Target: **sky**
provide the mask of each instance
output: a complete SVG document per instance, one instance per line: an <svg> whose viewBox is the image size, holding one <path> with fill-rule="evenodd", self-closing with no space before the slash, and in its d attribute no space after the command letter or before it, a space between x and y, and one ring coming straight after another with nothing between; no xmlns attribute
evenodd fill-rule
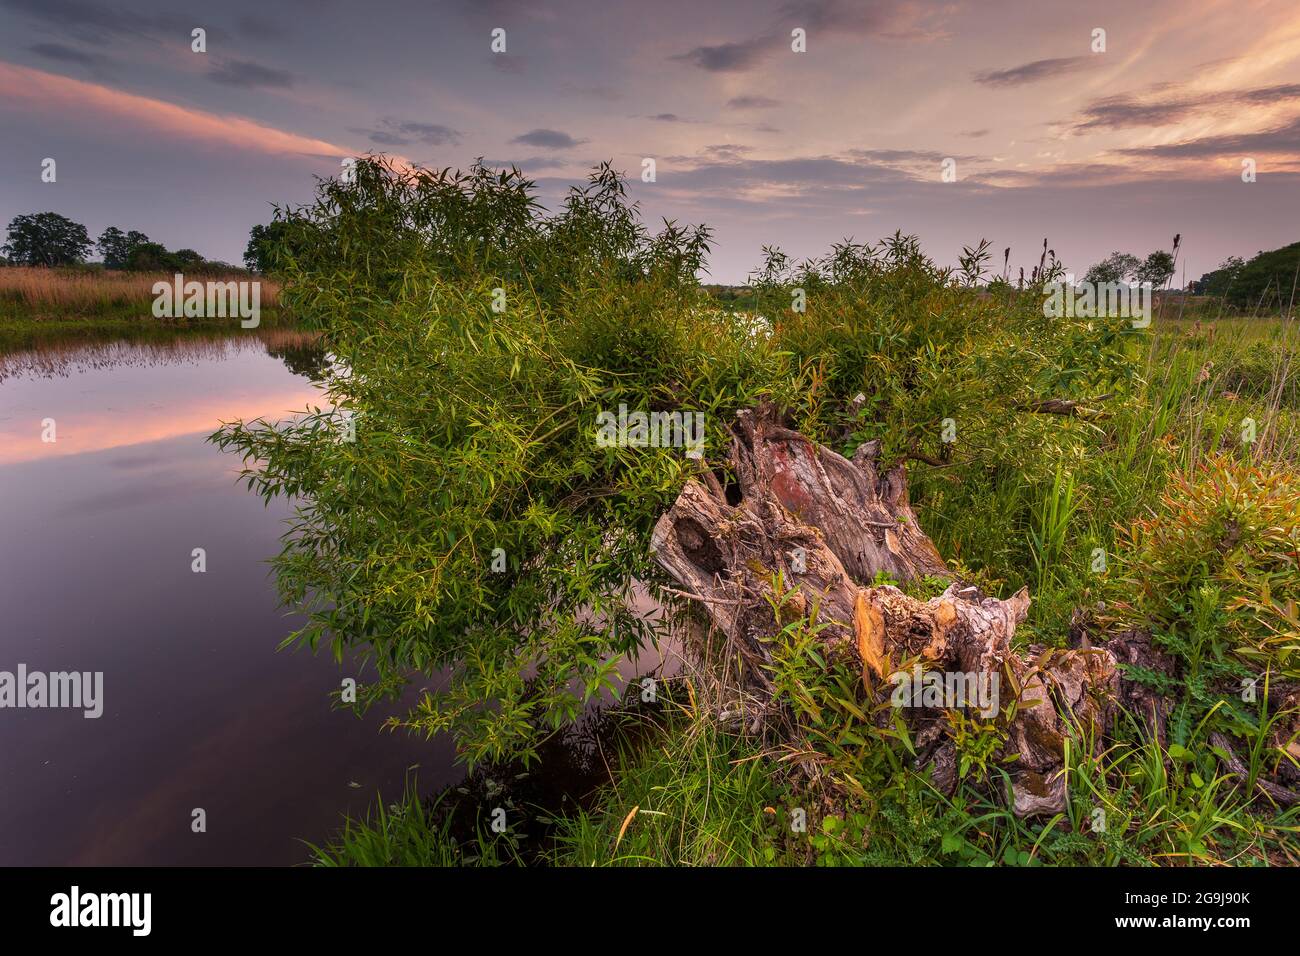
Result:
<svg viewBox="0 0 1300 956"><path fill-rule="evenodd" d="M983 238L992 242L998 272L1008 246L1012 271L1038 263L1044 239L1074 273L1118 250L1143 256L1182 235L1177 286L1235 255L1247 257L1300 239L1300 5L1293 0L1058 0L801 0L682 2L467 0L453 2L306 0L121 0L0 0L0 225L19 214L53 210L85 224L93 237L108 225L143 231L156 241L238 264L252 225L270 220L273 206L307 202L318 177L337 175L344 159L378 151L429 167L518 164L549 208L603 159L623 170L648 222L707 223L715 233L708 280L742 283L770 244L797 258L820 256L844 238L871 243L898 230L918 235L926 252L945 265ZM55 182L41 180L46 158L55 159ZM206 51L193 50L194 29L205 30ZM655 160L654 182L641 181L646 158ZM494 31L504 31L505 52L493 52ZM1244 161L1254 163L1254 182L1243 182Z"/></svg>

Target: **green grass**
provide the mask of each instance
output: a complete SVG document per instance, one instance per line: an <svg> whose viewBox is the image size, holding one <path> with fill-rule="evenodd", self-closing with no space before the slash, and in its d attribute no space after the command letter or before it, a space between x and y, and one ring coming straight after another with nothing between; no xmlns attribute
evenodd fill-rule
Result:
<svg viewBox="0 0 1300 956"><path fill-rule="evenodd" d="M1268 713L1264 704L1224 706L1220 686L1242 672L1241 635L1228 632L1227 593L1193 591L1156 636L1182 665L1185 681L1170 688L1170 735L1163 748L1128 723L1102 748L1074 736L1067 759L1068 810L1053 819L1019 820L1009 811L1007 768L994 764L961 780L953 796L942 795L910 762L905 739L864 729L862 720L837 705L854 676L828 674L807 660L794 627L788 670L777 677L807 736L836 772L851 776L858 797L828 799L759 742L727 732L688 705L669 702L652 731L623 737L611 782L585 808L554 820L545 862L563 866L936 865L1300 865L1300 810L1273 807L1248 790L1258 776L1276 771L1279 757L1270 737L1295 716ZM1124 574L1160 572L1128 552L1124 529L1159 512L1161 497L1176 479L1193 479L1212 452L1227 456L1228 468L1261 463L1294 475L1297 453L1290 364L1296 353L1295 327L1254 321L1221 323L1214 333L1172 322L1152 340L1143 368L1144 387L1095 431L1090 453L1058 462L1048 479L1034 484L1015 472L991 475L953 469L913 470L922 520L942 549L987 586L1007 592L1027 582L1035 604L1018 638L1063 645L1071 609L1134 591ZM450 849L448 837L408 802L405 813L372 816L368 823L350 823L330 852L316 851L317 862L501 863L500 843ZM1208 736L1215 725L1228 730L1251 775L1249 784L1226 775ZM1261 441L1241 443L1235 429L1245 413L1257 418ZM1274 651L1256 667L1281 666L1283 651ZM1097 547L1106 555L1104 571L1093 570ZM1172 579L1160 588L1166 597L1178 591ZM1089 428L1063 419L1052 427Z"/></svg>
<svg viewBox="0 0 1300 956"><path fill-rule="evenodd" d="M342 828L323 847L303 841L309 851L311 865L322 867L354 866L363 867L424 867L499 866L519 859L507 838L490 834L480 826L469 839L459 839L453 834L452 816L444 812L441 800L427 801L420 797L414 783L409 783L399 802L387 805L380 802L360 820L346 820Z"/></svg>
<svg viewBox="0 0 1300 956"><path fill-rule="evenodd" d="M556 822L551 864L569 866L751 866L800 862L795 849L784 840L783 826L790 803L777 773L753 742L722 731L711 721L695 717L688 709L672 705L663 728L636 747L621 747L614 780L601 792L595 806Z"/></svg>
<svg viewBox="0 0 1300 956"><path fill-rule="evenodd" d="M642 746L621 748L614 778L589 808L553 821L553 844L544 861L556 866L673 866L1174 865L1231 862L1237 865L1293 865L1299 863L1300 811L1252 812L1237 783L1214 773L1216 757L1202 736L1163 751L1153 743L1115 745L1096 754L1076 741L1067 769L1070 799L1067 815L1034 821L1019 821L1007 808L1008 780L997 773L985 785L965 781L951 798L939 793L924 776L909 769L862 779L871 799L823 807L824 795L786 782L784 769L753 740L722 731L712 722L682 709L668 715L655 735L640 734ZM458 842L435 811L408 792L402 803L350 822L327 848L311 847L315 865L493 866L520 862L519 854L507 838L478 835Z"/></svg>

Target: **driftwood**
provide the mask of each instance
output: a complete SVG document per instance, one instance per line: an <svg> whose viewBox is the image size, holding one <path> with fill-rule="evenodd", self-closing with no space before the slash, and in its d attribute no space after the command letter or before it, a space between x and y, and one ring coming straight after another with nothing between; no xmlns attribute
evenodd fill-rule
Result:
<svg viewBox="0 0 1300 956"><path fill-rule="evenodd" d="M739 658L743 718L753 731L780 722L781 709L768 678L770 640L786 622L777 619L774 589L790 590L781 611L797 616L816 614L824 657L861 668L865 696L875 703L904 683L906 674L934 673L946 689L998 688L995 710L1007 736L1002 754L1013 781L1014 811L1023 817L1065 810L1064 741L1075 732L1074 747L1100 745L1121 707L1144 718L1148 731L1163 738L1165 707L1148 689L1123 678L1121 663L1159 670L1170 666L1141 634L1122 635L1106 646L1014 652L1010 643L1031 602L1026 589L1003 601L958 582L918 523L909 503L904 465L881 470L879 442L862 444L850 460L792 430L770 405L738 414L728 460L735 481L727 485L712 471L689 483L653 531L655 558L725 640L730 657ZM931 766L934 783L950 791L957 781L955 746L944 714L955 705L949 697L928 700L914 689L902 697L921 765ZM903 584L929 578L948 585L940 596L922 602L891 585L874 585L881 571ZM987 699L976 708L988 715Z"/></svg>

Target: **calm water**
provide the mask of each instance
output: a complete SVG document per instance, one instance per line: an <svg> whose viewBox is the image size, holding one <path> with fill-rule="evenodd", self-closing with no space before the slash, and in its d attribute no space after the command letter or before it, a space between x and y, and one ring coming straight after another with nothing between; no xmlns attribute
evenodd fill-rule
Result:
<svg viewBox="0 0 1300 956"><path fill-rule="evenodd" d="M378 710L363 718L331 709L326 695L355 670L303 652L275 651L297 622L279 607L266 560L277 552L288 505L263 502L232 479L241 462L204 442L222 419L280 418L324 399L304 373L318 357L303 336L273 332L222 339L183 338L167 344L53 348L0 359L0 669L103 671L104 716L86 720L79 710L0 709L0 864L294 864L307 856L298 838L322 842L346 811L361 812L381 794L391 802L414 764L422 792L458 777L451 744L381 732ZM191 551L206 548L207 573L191 572ZM206 810L207 833L191 832L193 808ZM57 442L41 442L42 419L55 419Z"/></svg>

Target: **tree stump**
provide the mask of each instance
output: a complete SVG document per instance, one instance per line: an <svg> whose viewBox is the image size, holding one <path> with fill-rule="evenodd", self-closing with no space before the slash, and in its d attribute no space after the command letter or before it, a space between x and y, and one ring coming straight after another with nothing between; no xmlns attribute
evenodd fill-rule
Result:
<svg viewBox="0 0 1300 956"><path fill-rule="evenodd" d="M824 657L862 667L864 694L878 701L890 682L900 688L906 681L905 663L946 678L941 687L1005 687L996 705L1005 715L1015 812L1022 816L1060 812L1065 808L1064 747L1069 719L1096 743L1113 716L1118 677L1115 656L1106 649L1011 651L1011 639L1031 604L1027 589L1003 601L957 581L919 525L909 503L905 467L881 471L879 442L862 444L850 460L792 430L771 405L739 413L728 458L736 482L726 487L714 472L688 482L671 508L658 520L652 539L656 559L745 664L740 680L752 706L748 716L753 727L780 714L767 676L770 659L767 641L784 626L773 611L774 587L795 588L786 605L799 615L816 613ZM950 791L957 784L954 745L942 716L954 701L917 702L914 696L904 700L922 764L932 766L935 783ZM927 578L950 582L941 595L923 603L891 585L873 585L882 571L903 584Z"/></svg>

